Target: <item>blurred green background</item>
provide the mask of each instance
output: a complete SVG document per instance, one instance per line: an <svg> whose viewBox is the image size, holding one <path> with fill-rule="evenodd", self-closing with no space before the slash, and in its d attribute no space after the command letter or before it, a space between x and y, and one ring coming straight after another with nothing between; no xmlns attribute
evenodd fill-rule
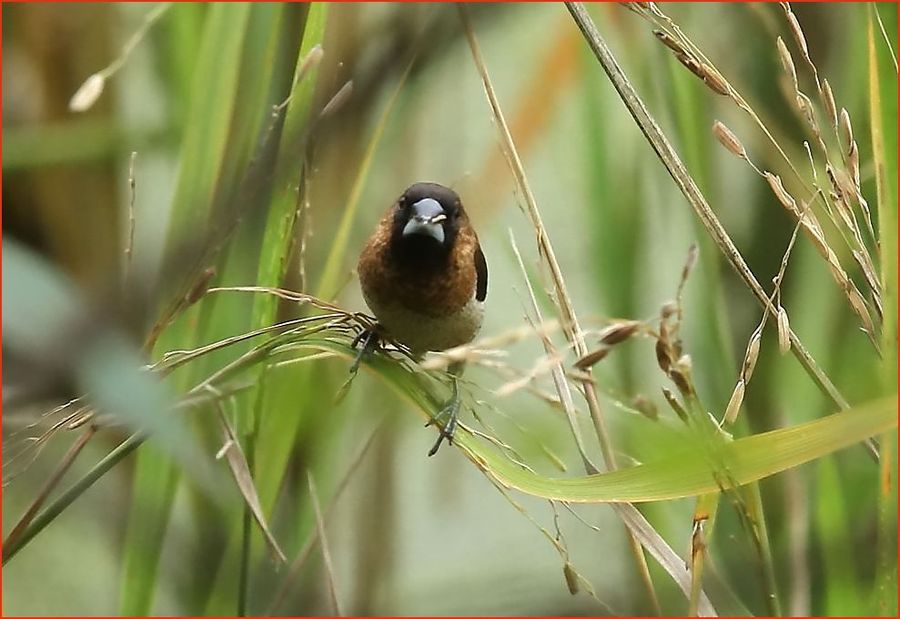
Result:
<svg viewBox="0 0 900 619"><path fill-rule="evenodd" d="M44 256L81 291L91 327L116 325L138 349L170 301L191 285L191 269L216 266L215 287L256 285L274 208L291 214L298 177L304 201L291 245L268 249L286 264L283 286L323 296L352 311L366 311L352 269L367 234L401 191L414 181L438 181L459 191L479 234L491 271L484 336L523 326L527 291L508 239L512 230L538 290L551 287L537 267L538 254L454 6L386 3L366 5L173 5L158 15L88 112L70 112L69 100L86 78L115 60L154 7L141 4L3 5L3 236ZM316 528L306 477L313 473L323 506L331 569L316 546L276 609L271 607L291 570L272 559L255 527L249 552L241 555L243 501L231 484L219 496L150 441L104 476L3 568L3 614L235 614L242 564L248 569L246 613L333 614L331 584L344 612L355 614L628 614L652 612L620 523L607 505L575 506L594 531L560 507L557 531L549 502L518 494L512 496L551 538L561 536L571 562L596 593L569 593L558 548L453 447L424 457L434 435L408 403L363 371L343 400L335 401L349 364L345 358L325 358L267 371L264 401L242 396L227 411L240 428L253 407L258 425L248 451L273 534L291 562ZM472 5L475 31L579 316L593 330L610 317L650 320L673 298L689 246L699 243L699 262L685 289L683 338L705 407L721 419L761 309L708 238L603 74L562 4ZM639 16L618 5L589 7L603 35L756 275L769 291L795 223L756 172L717 143L710 129L717 118L737 134L756 165L788 177L784 162L746 115L683 68ZM778 595L785 614L860 614L877 611L876 559L880 538L878 467L859 445L760 482ZM742 93L804 175L810 170L802 144L808 132L787 90L774 38L781 35L792 49L803 86L812 83L778 4L665 4L664 9ZM880 361L809 239L799 235L780 297L796 333L852 405L896 392L896 373L884 384ZM16 356L4 340L4 540L80 431L59 431L37 452L27 442L54 423L41 413L79 393L68 372L81 350L48 353L53 360ZM859 146L861 187L878 220L867 44L873 5L800 3L794 9L819 72L851 117ZM561 413L524 389L503 398L493 393L510 378L478 365L467 370L465 424L476 425L470 408L541 473L581 475L570 432ZM654 402L665 421L677 421L659 393L664 384L649 339L620 346L594 370L621 465L651 458L666 440L655 423L629 408L638 394ZM835 410L791 355L780 356L773 321L769 323L735 437L814 420ZM724 500L710 556L727 601L719 612L767 612L754 549L734 510ZM164 332L151 357L262 327L253 295L209 294ZM676 552L689 556L693 499L643 505L640 509ZM125 428L100 429L66 475L62 487L79 478L126 436ZM210 407L189 415L190 442L210 461L222 443ZM318 42L324 54L295 92L283 131L271 112L289 94L297 60ZM686 599L652 559L647 560L664 614L686 613ZM876 26L874 42L883 62L896 47L897 5L877 4L888 42ZM528 372L544 353L537 337L508 346L508 367ZM238 345L204 359L196 380L247 351ZM122 258L129 236L129 165L135 150L133 258ZM324 119L318 112L350 80L353 86ZM840 260L861 288L865 280L845 249ZM885 102L895 121L884 132L897 139L895 89ZM232 229L220 253L196 255ZM172 394L188 386L187 370L170 381ZM17 297L4 276L4 313ZM377 425L379 429L357 467L353 461ZM299 315L296 307L281 302L277 318ZM550 394L553 384L545 372L533 384ZM332 499L348 468L347 490ZM888 158L896 192L896 153Z"/></svg>

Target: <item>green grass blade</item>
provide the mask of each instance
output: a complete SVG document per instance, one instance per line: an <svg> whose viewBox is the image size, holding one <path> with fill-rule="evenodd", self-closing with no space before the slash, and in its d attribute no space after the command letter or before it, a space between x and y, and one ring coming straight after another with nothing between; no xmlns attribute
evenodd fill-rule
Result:
<svg viewBox="0 0 900 619"><path fill-rule="evenodd" d="M199 55L195 65L193 88L181 151L177 185L173 201L168 240L169 255L199 229L206 228L227 156L226 148L238 80L241 54L251 7L240 5L212 5L207 12ZM126 533L120 611L125 615L147 615L152 611L157 569L165 531L179 477L178 471L172 461L156 451L141 449L137 459L131 508ZM185 317L162 334L157 347L161 351L193 345L199 336L195 325L205 302L190 309ZM179 387L186 386L186 373L182 372L175 379Z"/></svg>
<svg viewBox="0 0 900 619"><path fill-rule="evenodd" d="M897 350L897 311L898 256L897 239L898 214L897 159L897 74L891 54L890 43L880 37L874 12L878 8L870 6L867 32L869 65L869 95L873 157L875 165L879 228L881 281L883 293L884 316L882 329L883 367L883 379L885 391L892 392L897 388L898 363ZM897 613L896 583L897 579L897 502L898 492L896 475L897 441L896 431L881 436L882 449L880 467L878 501L878 551L876 559L876 580L873 613L894 617ZM887 23L897 24L895 17Z"/></svg>
<svg viewBox="0 0 900 619"><path fill-rule="evenodd" d="M551 478L519 467L491 446L487 446L464 430L454 440L476 464L504 485L538 497L562 501L598 503L659 501L691 497L720 491L722 485L745 485L835 452L897 427L897 406L895 397L867 404L848 411L789 427L721 443L712 455L703 438L696 439L687 434L673 431L672 443L679 445L655 461L606 473L568 478ZM438 407L438 400L413 371L391 360L377 357L365 365L429 416ZM347 346L326 340L308 339L299 344L351 357L354 353Z"/></svg>

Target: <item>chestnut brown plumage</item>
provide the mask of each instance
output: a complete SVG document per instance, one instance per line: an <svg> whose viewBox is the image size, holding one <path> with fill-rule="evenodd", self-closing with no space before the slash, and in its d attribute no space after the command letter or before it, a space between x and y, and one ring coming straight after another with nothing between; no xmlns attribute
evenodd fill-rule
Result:
<svg viewBox="0 0 900 619"><path fill-rule="evenodd" d="M439 184L422 182L408 187L388 210L369 239L359 258L358 270L363 296L378 320L380 330L391 339L408 347L415 356L461 345L472 341L481 327L488 280L486 260L459 196L452 190ZM449 418L430 454L436 452L443 438L452 439L459 403L456 379L462 368L451 369L453 377L453 397L435 419ZM375 334L366 334L364 350L371 349Z"/></svg>

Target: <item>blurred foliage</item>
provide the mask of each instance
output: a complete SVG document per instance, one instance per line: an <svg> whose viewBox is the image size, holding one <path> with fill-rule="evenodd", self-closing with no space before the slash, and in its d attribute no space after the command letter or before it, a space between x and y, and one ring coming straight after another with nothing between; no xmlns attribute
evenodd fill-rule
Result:
<svg viewBox="0 0 900 619"><path fill-rule="evenodd" d="M759 305L704 230L619 99L563 5L473 5L469 10L499 100L590 347L613 318L641 320L641 330L594 366L594 378L622 472L585 478L540 338L528 329L527 287L508 239L515 237L544 318L555 317L551 288L455 8L443 4L176 4L147 24L148 7L140 4L3 4L3 231L7 244L3 265L3 539L16 543L14 558L4 554L3 614L334 614L335 605L352 614L629 614L653 612L619 520L624 508L561 500L685 496L711 489L702 449L727 437L691 442L724 416L762 313ZM781 354L775 319L763 328L756 367L724 452L736 481L763 480L723 494L641 503L628 522L645 518L682 565L701 542L692 518L708 517L703 588L719 613L769 613L768 581L785 614L896 614L896 429L880 434L880 467L861 444L834 452L884 426L896 395L897 5L803 3L793 7L819 78L828 78L838 109L846 108L858 150L859 184L880 241L864 235L883 290L884 329L852 243L817 203L825 238L876 321L880 358L810 235L798 234L777 298L797 335L852 407L844 419L792 356ZM773 139L729 98L715 94L654 37L650 23L620 5L591 6L590 13L630 79L765 290L770 292L797 222L753 168L718 144L711 130L716 119L735 132L755 166L779 175L796 196L814 182L803 140L819 155L775 42L785 39L803 92L816 93L816 82L782 8L774 4L664 4L664 11L741 94ZM344 390L356 312L366 310L351 270L366 236L398 193L420 179L451 185L463 196L492 269L484 337L520 333L466 372L464 424L473 431L428 460L433 433L419 424L446 390L440 372L379 356ZM657 364L661 306L675 299L690 245L699 246L696 269L684 284L680 333L698 400L685 427L660 393L673 385ZM265 520L289 564L276 559L221 456L226 426L240 444ZM650 577L663 614L684 614L689 601L650 552ZM85 78L118 61L95 104L82 114L67 108ZM601 462L598 442L574 378L574 408L590 459ZM817 95L810 94L830 152L843 148ZM278 323L290 324L198 354L187 351ZM558 329L549 331L568 371L577 359ZM24 543L15 525L30 506L37 515ZM320 296L320 301L268 294L276 287ZM324 540L309 495L314 485L322 506ZM87 391L96 410L76 404L59 407ZM152 382L138 358L168 378ZM816 182L829 187L819 159Z"/></svg>

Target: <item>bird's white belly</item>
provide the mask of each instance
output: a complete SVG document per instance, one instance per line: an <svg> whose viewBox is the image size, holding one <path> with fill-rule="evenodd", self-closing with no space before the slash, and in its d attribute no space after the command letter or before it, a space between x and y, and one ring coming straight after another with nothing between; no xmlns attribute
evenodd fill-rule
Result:
<svg viewBox="0 0 900 619"><path fill-rule="evenodd" d="M457 312L443 316L430 316L409 309L397 303L386 304L380 303L364 294L366 302L382 326L392 338L409 347L415 353L444 350L470 342L477 334L483 321L484 303L473 298Z"/></svg>

